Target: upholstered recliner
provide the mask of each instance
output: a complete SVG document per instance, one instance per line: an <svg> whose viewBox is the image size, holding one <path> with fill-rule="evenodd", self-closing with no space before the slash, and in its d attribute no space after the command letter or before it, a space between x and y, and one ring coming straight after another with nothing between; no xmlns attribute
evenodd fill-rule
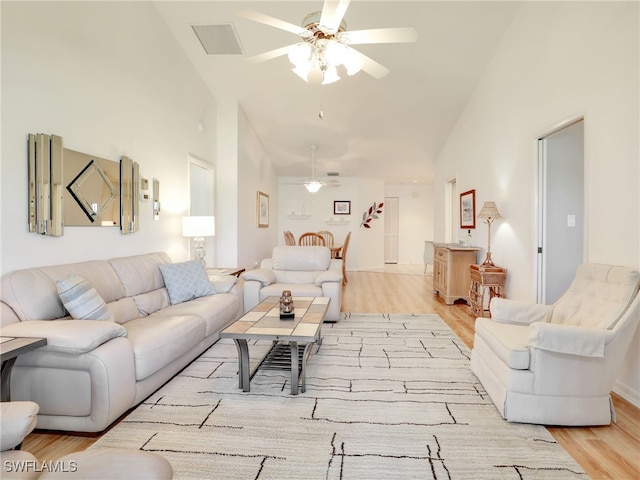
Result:
<svg viewBox="0 0 640 480"><path fill-rule="evenodd" d="M493 298L490 307L492 318L476 318L474 344L471 357L471 369L481 382L500 413L507 421L568 426L605 425L616 419L610 394L640 319L639 273L628 268L595 264L584 264L578 267L575 277L567 292L553 305L527 305L512 300Z"/></svg>
<svg viewBox="0 0 640 480"><path fill-rule="evenodd" d="M173 479L173 470L171 464L163 457L157 454L133 449L97 447L64 456L55 461L39 462L33 454L20 449L23 440L36 426L39 407L35 402L28 401L0 402L0 430L1 450L0 457L1 463L0 478L6 479L41 480L65 479L100 480L133 479L166 480Z"/></svg>
<svg viewBox="0 0 640 480"><path fill-rule="evenodd" d="M283 290L290 290L293 296L304 296L327 297L331 299L325 320L330 321L339 321L342 297L342 260L331 259L330 249L323 246L280 246L273 249L272 258L264 259L261 263L261 268L243 273L244 285L244 310L248 311L268 296L281 296Z"/></svg>

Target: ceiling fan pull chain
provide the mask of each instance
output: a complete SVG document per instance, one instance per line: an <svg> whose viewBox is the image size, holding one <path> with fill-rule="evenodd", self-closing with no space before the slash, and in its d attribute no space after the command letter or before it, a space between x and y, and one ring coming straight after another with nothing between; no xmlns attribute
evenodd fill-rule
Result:
<svg viewBox="0 0 640 480"><path fill-rule="evenodd" d="M324 90L323 85L320 85L320 107L318 116L320 120L323 120L324 116L323 108L323 104Z"/></svg>

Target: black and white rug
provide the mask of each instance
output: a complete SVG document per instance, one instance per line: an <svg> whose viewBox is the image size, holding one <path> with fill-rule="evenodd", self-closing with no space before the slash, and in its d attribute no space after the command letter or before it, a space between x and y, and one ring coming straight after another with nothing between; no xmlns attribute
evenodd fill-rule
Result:
<svg viewBox="0 0 640 480"><path fill-rule="evenodd" d="M323 325L323 343L308 359L306 393L291 396L288 372L260 369L251 382L251 392L243 393L238 387L236 347L231 340L221 340L100 439L92 448L118 446L157 452L172 462L176 479L329 479L441 479L563 479L588 479L587 475L542 426L508 423L502 419L469 367L469 349L436 315L370 314L347 314L339 323ZM267 351L271 342L256 342L249 347L253 363Z"/></svg>

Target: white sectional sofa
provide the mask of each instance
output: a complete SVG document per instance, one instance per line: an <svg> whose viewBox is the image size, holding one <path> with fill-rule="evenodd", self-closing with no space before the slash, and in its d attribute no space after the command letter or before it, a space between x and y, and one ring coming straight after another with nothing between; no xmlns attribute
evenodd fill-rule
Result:
<svg viewBox="0 0 640 480"><path fill-rule="evenodd" d="M172 304L160 268L172 262L165 253L151 253L136 256L20 270L4 275L1 280L0 305L0 335L14 337L46 337L49 345L18 356L11 378L11 400L31 400L39 405L38 428L82 432L101 432L129 409L139 403L170 379L217 340L219 332L242 314L242 293L234 278L221 278L212 283L213 294L178 303ZM71 319L60 298L55 282L76 275L86 280L104 300L116 321Z"/></svg>

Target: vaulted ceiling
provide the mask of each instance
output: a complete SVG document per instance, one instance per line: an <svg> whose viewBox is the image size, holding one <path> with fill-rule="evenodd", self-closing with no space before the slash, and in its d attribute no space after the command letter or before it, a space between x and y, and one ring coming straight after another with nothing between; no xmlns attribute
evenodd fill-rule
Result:
<svg viewBox="0 0 640 480"><path fill-rule="evenodd" d="M356 49L390 69L389 75L378 80L363 72L351 77L344 75L338 83L322 86L317 82L306 83L293 73L286 56L260 63L249 63L247 57L298 42L299 36L236 15L239 10L252 10L298 25L307 14L322 9L323 1L236 1L156 2L156 6L180 45L216 98L235 99L250 121L279 175L308 177L311 173L310 144L317 144L316 173L337 172L342 176L360 176L385 179L386 183L432 182L434 162L485 68L517 11L520 2L510 1L352 1L345 16L348 30L408 26L414 27L419 34L416 43L360 45ZM206 54L191 25L216 25L233 24L244 54L226 55Z"/></svg>

